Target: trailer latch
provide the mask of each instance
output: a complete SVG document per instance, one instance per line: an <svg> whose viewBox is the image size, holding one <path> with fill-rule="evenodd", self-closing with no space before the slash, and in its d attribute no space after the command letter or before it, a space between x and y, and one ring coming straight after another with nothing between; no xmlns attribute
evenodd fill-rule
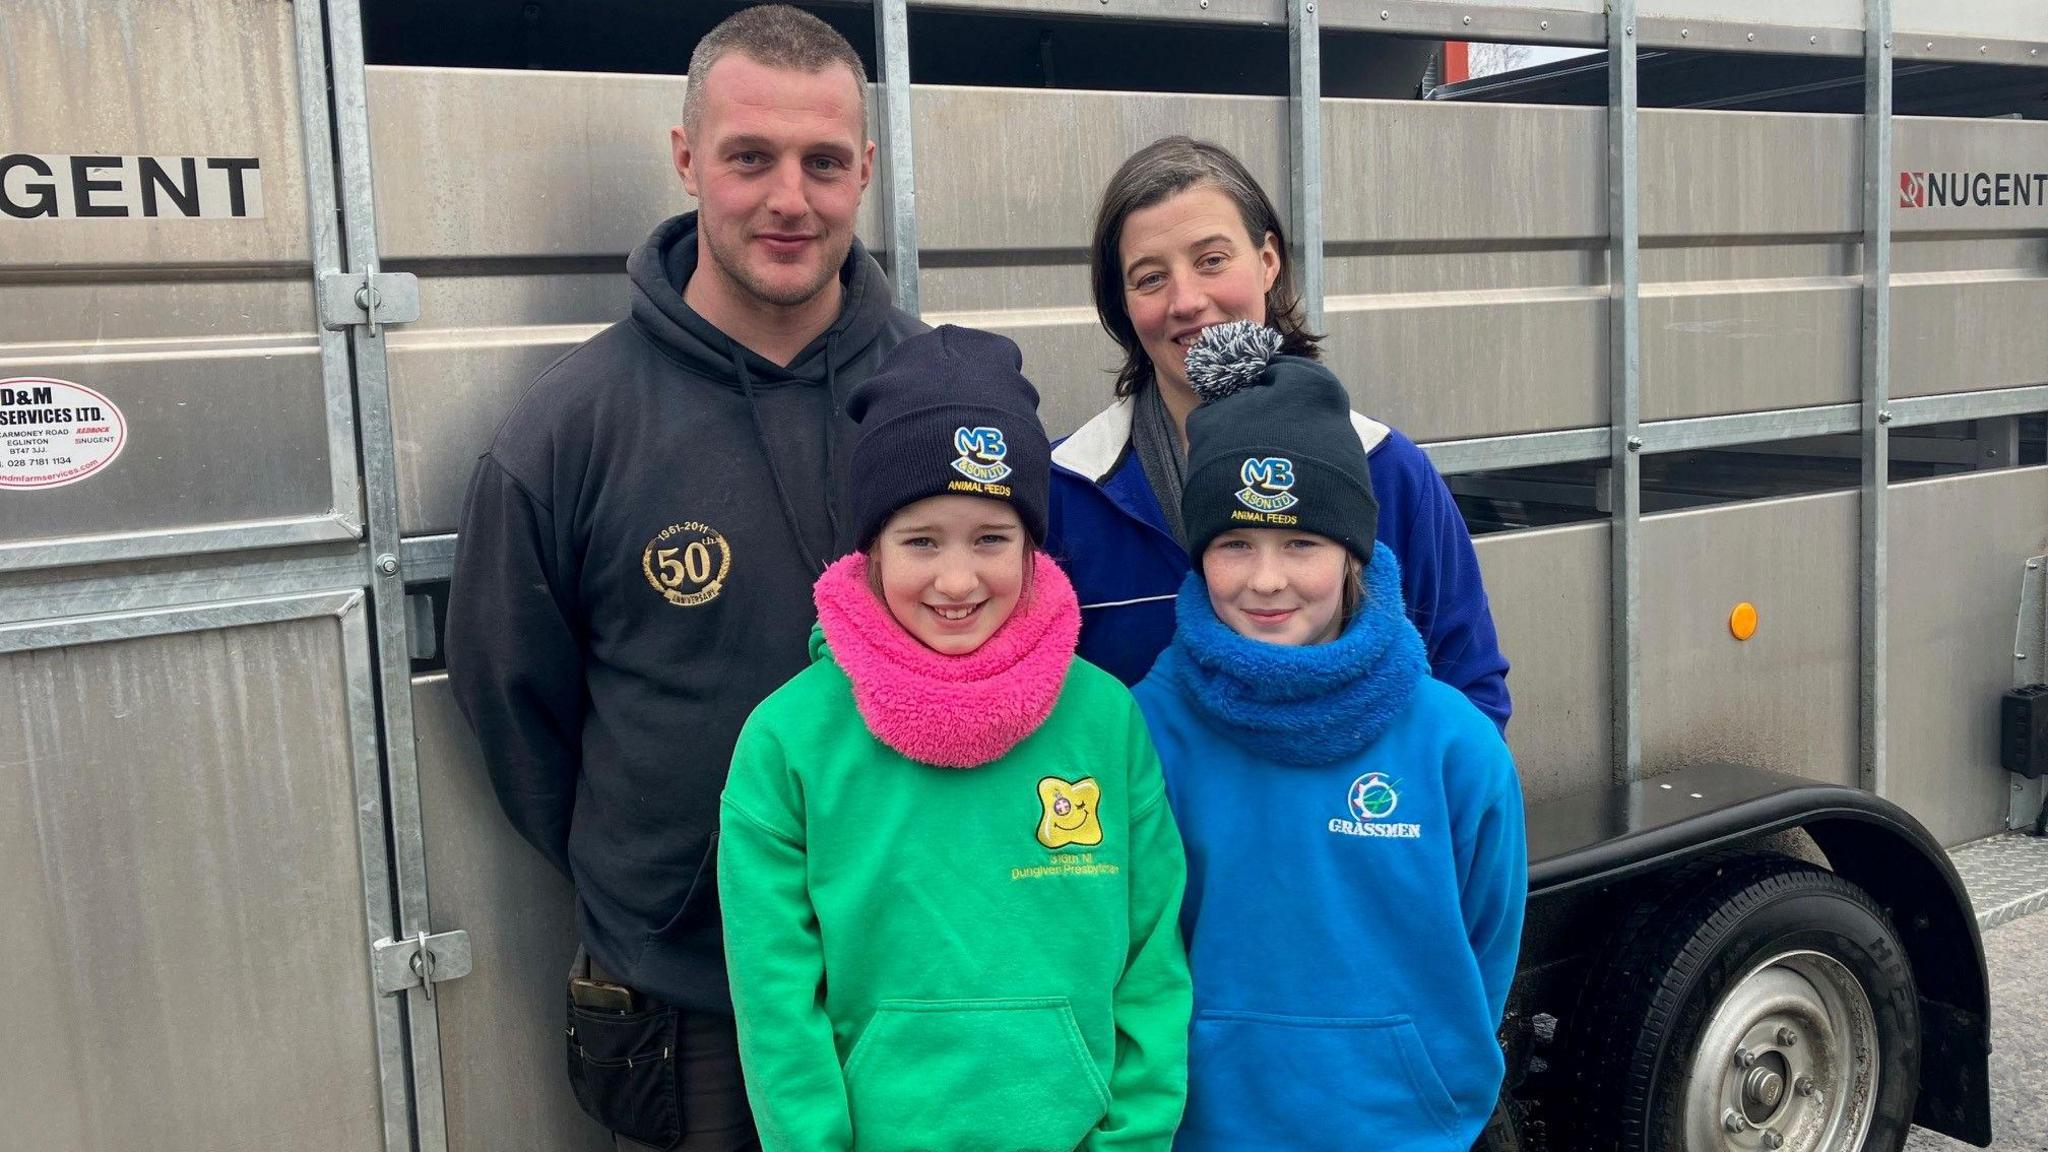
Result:
<svg viewBox="0 0 2048 1152"><path fill-rule="evenodd" d="M433 985L468 975L472 969L472 951L466 931L456 930L437 934L421 932L418 936L401 940L383 938L373 944L372 959L376 990L382 994L396 994L418 987L423 988L428 1000L433 999Z"/></svg>
<svg viewBox="0 0 2048 1152"><path fill-rule="evenodd" d="M421 307L417 277L410 273L387 273L372 269L358 272L329 272L320 279L320 315L323 326L331 330L341 330L366 324L372 337L377 336L382 325L409 323L420 319Z"/></svg>

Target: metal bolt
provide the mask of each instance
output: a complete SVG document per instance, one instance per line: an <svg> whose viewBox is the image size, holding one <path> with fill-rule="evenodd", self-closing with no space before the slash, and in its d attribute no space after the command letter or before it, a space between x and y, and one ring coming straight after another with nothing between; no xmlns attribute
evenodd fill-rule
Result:
<svg viewBox="0 0 2048 1152"><path fill-rule="evenodd" d="M1746 40L1750 42L1755 42L1756 37L1754 32L1746 34Z"/></svg>
<svg viewBox="0 0 2048 1152"><path fill-rule="evenodd" d="M1633 25L1624 25L1624 36L1633 36Z"/></svg>
<svg viewBox="0 0 2048 1152"><path fill-rule="evenodd" d="M1722 1122L1724 1129L1731 1133L1739 1133L1745 1131L1749 1127L1748 1120L1737 1111L1730 1109L1724 1115Z"/></svg>
<svg viewBox="0 0 2048 1152"><path fill-rule="evenodd" d="M2023 652L2016 652L2014 655L2016 660L2021 661L2025 661L2027 658L2027 654ZM2014 786L2016 790L2020 786L2016 784Z"/></svg>
<svg viewBox="0 0 2048 1152"><path fill-rule="evenodd" d="M2038 570L2040 566L2038 561L2030 560L2026 566L2028 570Z"/></svg>
<svg viewBox="0 0 2048 1152"><path fill-rule="evenodd" d="M1795 1047L1797 1042L1797 1033L1788 1026L1781 1026L1776 1033L1777 1043L1782 1047Z"/></svg>
<svg viewBox="0 0 2048 1152"><path fill-rule="evenodd" d="M1880 409L1877 416L1878 423L1882 425L1887 425L1892 422L1893 416L1892 412L1888 409Z"/></svg>
<svg viewBox="0 0 2048 1152"><path fill-rule="evenodd" d="M1205 10L1210 7L1209 0L1200 0L1200 8Z"/></svg>
<svg viewBox="0 0 2048 1152"><path fill-rule="evenodd" d="M1737 1050L1734 1057L1737 1066L1747 1070L1756 1064L1757 1060L1756 1054L1746 1047Z"/></svg>
<svg viewBox="0 0 2048 1152"><path fill-rule="evenodd" d="M1626 439L1625 444L1628 451L1633 452L1638 452L1642 449L1644 442L1641 436L1631 436Z"/></svg>
<svg viewBox="0 0 2048 1152"><path fill-rule="evenodd" d="M377 569L386 576L396 575L399 570L399 561L394 555L384 554L377 559Z"/></svg>
<svg viewBox="0 0 2048 1152"><path fill-rule="evenodd" d="M1795 1091L1802 1097L1813 1097L1817 1090L1812 1078L1802 1076L1795 1080Z"/></svg>
<svg viewBox="0 0 2048 1152"><path fill-rule="evenodd" d="M1765 1148L1774 1150L1782 1148L1784 1143L1783 1137L1777 1132L1773 1130L1764 1130L1762 1137L1762 1143Z"/></svg>
<svg viewBox="0 0 2048 1152"><path fill-rule="evenodd" d="M1934 47L1933 42L1926 42L1923 49L1927 51L1932 51ZM1886 47L1891 46L1887 42Z"/></svg>
<svg viewBox="0 0 2048 1152"><path fill-rule="evenodd" d="M1539 28L1543 30L1547 30L1549 26L1547 19L1539 22Z"/></svg>
<svg viewBox="0 0 2048 1152"><path fill-rule="evenodd" d="M1469 26L1472 22L1472 18L1469 16L1464 16L1462 22L1464 25Z"/></svg>
<svg viewBox="0 0 2048 1152"><path fill-rule="evenodd" d="M1380 19L1384 21L1390 19L1389 11L1383 10L1380 13Z"/></svg>
<svg viewBox="0 0 2048 1152"><path fill-rule="evenodd" d="M1682 28L1680 34L1682 38L1689 38L1689 29Z"/></svg>
<svg viewBox="0 0 2048 1152"><path fill-rule="evenodd" d="M1984 45L1980 45L1979 52L1983 54L1988 52L1988 46Z"/></svg>
<svg viewBox="0 0 2048 1152"><path fill-rule="evenodd" d="M1809 45L1817 44L1817 35L1809 35Z"/></svg>

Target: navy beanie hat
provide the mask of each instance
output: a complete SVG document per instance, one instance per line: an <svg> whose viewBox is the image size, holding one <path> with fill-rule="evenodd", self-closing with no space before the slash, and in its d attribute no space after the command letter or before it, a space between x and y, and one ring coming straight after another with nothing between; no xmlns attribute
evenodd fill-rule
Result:
<svg viewBox="0 0 2048 1152"><path fill-rule="evenodd" d="M846 412L859 426L850 466L850 499L858 549L868 548L897 509L934 495L963 494L997 499L1012 505L1034 542L1045 541L1051 448L1037 412L1038 393L1021 372L1021 352L1011 340L993 333L948 324L904 340L889 353L875 373L852 391Z"/></svg>
<svg viewBox="0 0 2048 1152"><path fill-rule="evenodd" d="M1187 418L1188 459L1181 507L1189 551L1197 562L1214 537L1236 528L1280 528L1314 533L1336 540L1365 565L1372 559L1378 515L1365 449L1352 421L1349 398L1341 382L1325 367L1307 358L1277 354L1283 339L1277 331L1245 321L1205 328L1187 354L1187 378L1203 401Z"/></svg>

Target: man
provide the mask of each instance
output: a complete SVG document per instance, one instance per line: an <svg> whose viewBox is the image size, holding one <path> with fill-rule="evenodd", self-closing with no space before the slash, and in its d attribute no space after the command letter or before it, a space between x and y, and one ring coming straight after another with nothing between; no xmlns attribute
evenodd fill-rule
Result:
<svg viewBox="0 0 2048 1152"><path fill-rule="evenodd" d="M579 1103L623 1138L695 1151L757 1148L741 1085L715 898L717 806L737 732L754 705L806 664L813 578L852 542L833 499L853 428L841 404L892 346L924 326L891 306L884 275L852 233L875 150L865 133L865 74L852 47L819 19L786 6L743 10L709 33L692 54L681 125L670 132L675 168L699 209L661 224L628 261L632 314L544 371L478 462L463 512L446 633L451 685L480 742L499 800L515 828L575 881L586 963L571 984L570 1067Z"/></svg>

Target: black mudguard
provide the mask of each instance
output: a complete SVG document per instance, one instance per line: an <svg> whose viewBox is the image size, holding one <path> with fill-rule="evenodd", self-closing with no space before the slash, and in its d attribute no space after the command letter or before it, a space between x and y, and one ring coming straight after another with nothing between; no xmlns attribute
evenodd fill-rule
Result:
<svg viewBox="0 0 2048 1152"><path fill-rule="evenodd" d="M1989 984L1980 932L1966 892L1945 851L1915 818L1896 805L1858 789L1729 764L1698 764L1628 785L1589 790L1528 806L1531 908L1548 899L1644 877L1705 854L1796 828L1810 837L1837 873L1863 887L1887 908L1911 959L1920 1000L1922 1031L1921 1083L1914 1123L1983 1147L1991 1142L1989 1084Z"/></svg>

